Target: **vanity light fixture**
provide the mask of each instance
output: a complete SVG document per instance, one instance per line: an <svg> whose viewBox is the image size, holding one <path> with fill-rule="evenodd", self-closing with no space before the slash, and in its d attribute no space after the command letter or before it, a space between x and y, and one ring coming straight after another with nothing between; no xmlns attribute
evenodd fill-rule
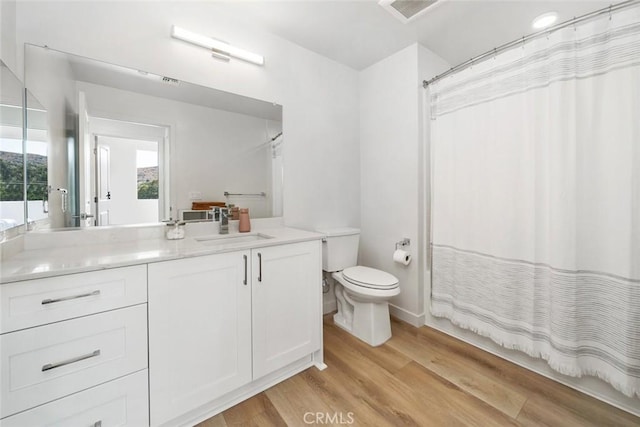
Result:
<svg viewBox="0 0 640 427"><path fill-rule="evenodd" d="M226 59L233 57L240 59L259 65L264 65L264 57L260 55L232 46L227 43L195 33L180 27L174 25L171 32L171 36L178 39L209 49L213 52L214 56L220 57Z"/></svg>
<svg viewBox="0 0 640 427"><path fill-rule="evenodd" d="M532 22L532 27L535 29L542 29L550 26L557 21L559 15L555 12L547 12L536 17Z"/></svg>

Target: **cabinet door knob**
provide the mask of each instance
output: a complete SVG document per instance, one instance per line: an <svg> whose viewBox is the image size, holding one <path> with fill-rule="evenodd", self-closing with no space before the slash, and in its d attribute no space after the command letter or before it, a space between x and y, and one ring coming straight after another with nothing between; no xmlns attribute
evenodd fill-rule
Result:
<svg viewBox="0 0 640 427"><path fill-rule="evenodd" d="M258 282L261 282L262 280L262 258L261 253L258 253L257 256L258 256L259 264L259 269Z"/></svg>

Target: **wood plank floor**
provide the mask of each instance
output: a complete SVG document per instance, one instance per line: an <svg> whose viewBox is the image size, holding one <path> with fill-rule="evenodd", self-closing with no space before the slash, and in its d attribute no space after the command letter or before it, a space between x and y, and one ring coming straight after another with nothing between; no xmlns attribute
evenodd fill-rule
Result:
<svg viewBox="0 0 640 427"><path fill-rule="evenodd" d="M427 327L417 328L396 320L392 321L393 338L380 347L372 348L335 326L329 314L324 320L325 361L329 367L323 371L311 368L202 423L198 427L239 426L295 426L318 425L401 426L567 426L583 427L622 426L640 426L640 419L608 405Z"/></svg>

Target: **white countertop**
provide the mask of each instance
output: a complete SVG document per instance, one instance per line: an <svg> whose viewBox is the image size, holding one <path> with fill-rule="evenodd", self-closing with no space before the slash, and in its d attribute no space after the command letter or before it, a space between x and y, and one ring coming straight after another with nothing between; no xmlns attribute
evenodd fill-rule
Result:
<svg viewBox="0 0 640 427"><path fill-rule="evenodd" d="M0 284L47 277L141 264L264 247L322 239L322 234L287 227L258 228L249 233L240 233L231 230L227 237L254 235L258 233L272 237L258 240L219 245L212 242L208 244L195 239L204 237L202 235L190 236L188 232L186 238L179 240L168 240L163 237L154 236L132 240L105 239L87 235L77 234L73 237L74 242L66 246L51 244L41 247L37 245L6 257L0 262ZM48 240L55 240L60 234L49 233ZM82 237L91 238L95 243L82 241ZM212 237L217 237L208 233Z"/></svg>

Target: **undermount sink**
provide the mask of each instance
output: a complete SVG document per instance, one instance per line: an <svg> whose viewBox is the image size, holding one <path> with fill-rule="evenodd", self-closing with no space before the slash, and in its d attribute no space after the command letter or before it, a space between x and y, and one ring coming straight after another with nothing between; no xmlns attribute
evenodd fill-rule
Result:
<svg viewBox="0 0 640 427"><path fill-rule="evenodd" d="M195 240L206 246L228 247L240 244L264 240L273 238L273 236L260 233L252 233L248 234L236 235L237 234L229 235L214 235L195 237Z"/></svg>

